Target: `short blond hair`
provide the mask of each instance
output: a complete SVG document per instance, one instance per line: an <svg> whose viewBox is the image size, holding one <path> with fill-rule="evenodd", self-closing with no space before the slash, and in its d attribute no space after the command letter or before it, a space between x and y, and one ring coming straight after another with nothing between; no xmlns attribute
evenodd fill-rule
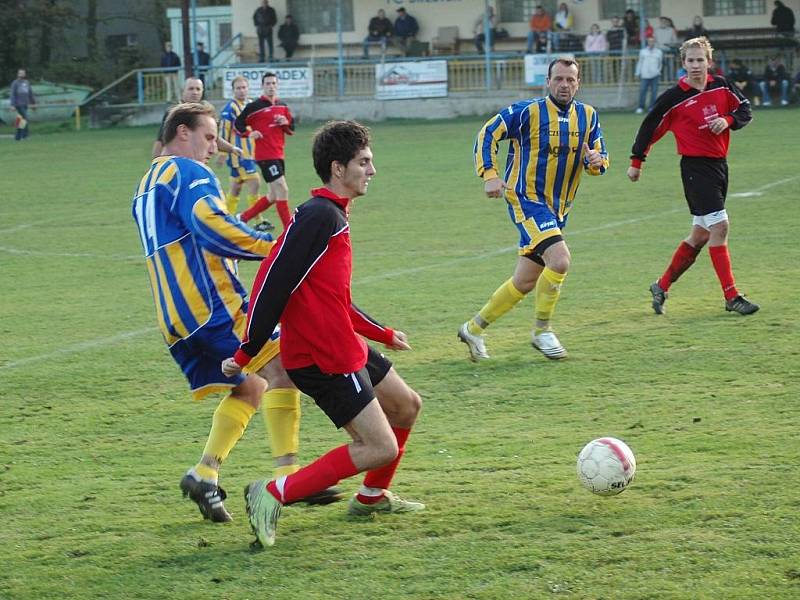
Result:
<svg viewBox="0 0 800 600"><path fill-rule="evenodd" d="M249 80L245 77L241 75L239 75L234 78L231 82L231 88L233 89L235 86L237 82L243 81L248 84L248 88L249 86Z"/></svg>
<svg viewBox="0 0 800 600"><path fill-rule="evenodd" d="M704 35L686 40L680 47L680 57L682 62L685 61L686 53L689 48L699 48L703 49L709 62L712 62L713 48L708 40Z"/></svg>

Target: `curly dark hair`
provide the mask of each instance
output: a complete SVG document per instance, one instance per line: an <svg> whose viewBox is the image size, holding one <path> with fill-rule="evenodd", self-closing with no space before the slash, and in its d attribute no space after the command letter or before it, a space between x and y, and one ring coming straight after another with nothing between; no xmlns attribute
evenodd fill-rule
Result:
<svg viewBox="0 0 800 600"><path fill-rule="evenodd" d="M330 121L315 132L312 143L312 154L315 170L323 183L328 183L332 175L331 165L334 161L346 166L353 159L360 150L370 145L370 130L356 121L348 120Z"/></svg>

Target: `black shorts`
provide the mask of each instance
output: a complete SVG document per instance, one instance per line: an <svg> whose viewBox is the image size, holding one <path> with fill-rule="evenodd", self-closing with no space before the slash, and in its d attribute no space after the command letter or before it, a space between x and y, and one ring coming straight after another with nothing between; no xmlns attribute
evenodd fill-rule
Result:
<svg viewBox="0 0 800 600"><path fill-rule="evenodd" d="M265 181L268 183L275 181L285 175L285 164L283 159L277 159L275 160L267 160L257 161Z"/></svg>
<svg viewBox="0 0 800 600"><path fill-rule="evenodd" d="M300 391L314 399L315 403L321 408L338 429L343 427L359 414L375 397L373 388L381 382L392 367L392 363L382 354L368 346L367 365L357 372L346 374L325 374L316 365L295 369L286 369L290 378Z"/></svg>
<svg viewBox="0 0 800 600"><path fill-rule="evenodd" d="M541 242L530 252L522 256L544 267L545 263L542 256L545 250L551 246L563 240L563 236L557 235L545 239Z"/></svg>
<svg viewBox="0 0 800 600"><path fill-rule="evenodd" d="M680 161L682 181L685 195L691 214L697 216L703 216L724 209L728 185L728 167L725 159L683 156Z"/></svg>

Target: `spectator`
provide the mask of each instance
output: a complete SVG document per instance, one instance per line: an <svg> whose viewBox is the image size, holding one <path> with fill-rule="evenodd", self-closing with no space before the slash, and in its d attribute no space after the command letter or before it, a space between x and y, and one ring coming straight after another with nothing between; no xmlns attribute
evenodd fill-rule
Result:
<svg viewBox="0 0 800 600"><path fill-rule="evenodd" d="M573 29L573 17L568 8L567 4L562 2L559 7L554 16L553 22L554 36L553 34L555 48L560 49L564 44L563 40L567 37L567 34Z"/></svg>
<svg viewBox="0 0 800 600"><path fill-rule="evenodd" d="M709 38L709 34L704 25L702 17L698 15L696 15L693 20L692 28L688 29L685 38L685 40L691 39L699 37L704 37Z"/></svg>
<svg viewBox="0 0 800 600"><path fill-rule="evenodd" d="M780 55L775 55L769 59L764 71L763 80L759 83L764 106L771 106L772 102L771 94L780 89L781 99L781 105L784 106L789 103L789 94L790 80L784 65L780 61Z"/></svg>
<svg viewBox="0 0 800 600"><path fill-rule="evenodd" d="M298 45L300 34L299 28L293 20L292 14L286 14L284 23L278 28L278 38L280 42L280 46L285 50L287 60L291 59Z"/></svg>
<svg viewBox="0 0 800 600"><path fill-rule="evenodd" d="M178 55L173 51L171 42L165 42L164 51L161 56L160 65L165 70L164 75L164 79L166 90L166 100L169 102L174 100L178 101L180 100L178 68L181 67L181 61Z"/></svg>
<svg viewBox="0 0 800 600"><path fill-rule="evenodd" d="M363 58L369 58L369 47L370 43L380 43L382 54L385 53L386 47L392 36L393 28L391 21L387 18L384 10L380 9L375 17L372 17L368 26L368 36L364 39L363 52Z"/></svg>
<svg viewBox="0 0 800 600"><path fill-rule="evenodd" d="M745 66L739 58L733 58L730 63L730 68L726 76L748 99L757 99L757 88L751 70Z"/></svg>
<svg viewBox="0 0 800 600"><path fill-rule="evenodd" d="M397 8L398 15L395 21L394 28L394 36L403 51L407 52L410 42L416 38L419 28L417 21L413 16L409 15L404 7Z"/></svg>
<svg viewBox="0 0 800 600"><path fill-rule="evenodd" d="M626 33L627 45L630 48L638 48L640 45L640 19L633 9L627 9L624 14L623 21L623 25Z"/></svg>
<svg viewBox="0 0 800 600"><path fill-rule="evenodd" d="M552 20L541 5L537 5L530 19L530 30L527 39L527 46L526 53L530 54L533 50L534 43L536 43L536 53L543 51L540 48L542 33L545 37L545 49L546 47L546 40L552 28Z"/></svg>
<svg viewBox="0 0 800 600"><path fill-rule="evenodd" d="M658 92L658 87L663 65L663 52L655 46L655 39L649 36L646 40L646 46L640 50L639 56L634 74L640 78L640 86L639 103L635 113L640 114L644 112L646 105L649 110L655 103ZM649 104L645 104L648 89L650 92L651 100Z"/></svg>
<svg viewBox="0 0 800 600"><path fill-rule="evenodd" d="M15 140L20 141L28 137L28 107L36 104L31 85L25 69L19 69L17 73L17 78L11 83L9 101L11 106L17 113L15 130Z"/></svg>
<svg viewBox="0 0 800 600"><path fill-rule="evenodd" d="M197 67L198 78L202 81L205 87L205 75L210 65L210 57L209 53L205 51L203 42L197 42L196 46L197 58Z"/></svg>
<svg viewBox="0 0 800 600"><path fill-rule="evenodd" d="M476 21L473 30L475 36L474 41L478 53L484 53L485 33L485 19L488 19L489 27L489 39L488 43L490 50L494 51L494 43L497 21L493 6L487 6L485 13L482 12Z"/></svg>
<svg viewBox="0 0 800 600"><path fill-rule="evenodd" d="M588 53L603 53L608 51L608 42L606 36L600 29L599 24L595 23L590 26L590 31L587 35L584 42L584 50Z"/></svg>
<svg viewBox="0 0 800 600"><path fill-rule="evenodd" d="M273 62L274 54L273 29L277 23L277 15L275 9L269 6L269 0L262 0L262 6L256 9L253 15L253 20L258 37L259 49L259 62L265 62L265 41L268 47L268 60Z"/></svg>
<svg viewBox="0 0 800 600"><path fill-rule="evenodd" d="M651 24L650 25L649 19L645 19L644 37L645 41L648 37L654 37L654 29Z"/></svg>
<svg viewBox="0 0 800 600"><path fill-rule="evenodd" d="M678 44L678 38L676 30L672 21L670 18L663 16L659 18L659 25L654 32L654 37L656 41L656 47L660 48L663 51L667 51L672 49Z"/></svg>
<svg viewBox="0 0 800 600"><path fill-rule="evenodd" d="M590 26L590 31L587 35L584 41L584 49L587 54L592 54L596 55L605 54L608 49L608 43L605 35L600 29L599 25L595 23ZM603 79L602 75L604 58L587 58L583 79L591 83L600 83Z"/></svg>
<svg viewBox="0 0 800 600"><path fill-rule="evenodd" d="M613 52L620 52L623 48L623 43L625 36L625 30L622 26L620 17L614 16L611 21L611 26L606 33L606 37L608 44L609 50Z"/></svg>
<svg viewBox="0 0 800 600"><path fill-rule="evenodd" d="M782 2L779 0L774 1L775 8L772 14L771 23L779 34L793 34L795 27L795 17L793 11Z"/></svg>

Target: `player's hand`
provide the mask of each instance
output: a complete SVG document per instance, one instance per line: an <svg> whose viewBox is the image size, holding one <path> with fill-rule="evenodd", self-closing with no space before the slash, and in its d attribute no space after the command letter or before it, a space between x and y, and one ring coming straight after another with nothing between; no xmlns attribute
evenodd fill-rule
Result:
<svg viewBox="0 0 800 600"><path fill-rule="evenodd" d="M641 173L641 169L632 166L628 168L627 173L628 178L633 182L637 182L640 178Z"/></svg>
<svg viewBox="0 0 800 600"><path fill-rule="evenodd" d="M603 159L602 154L598 151L594 149L589 147L587 143L584 142L583 146L584 156L587 161L589 166L595 168L601 168L603 164Z"/></svg>
<svg viewBox="0 0 800 600"><path fill-rule="evenodd" d="M723 117L718 117L709 123L709 129L713 134L719 135L729 127L727 120Z"/></svg>
<svg viewBox="0 0 800 600"><path fill-rule="evenodd" d="M388 348L392 350L402 351L411 349L411 346L407 342L407 337L405 333L401 331L394 331L394 334L391 343L386 346Z"/></svg>
<svg viewBox="0 0 800 600"><path fill-rule="evenodd" d="M242 157L244 153L242 148L236 147L235 146L233 151L237 156Z"/></svg>
<svg viewBox="0 0 800 600"><path fill-rule="evenodd" d="M242 371L242 367L231 357L222 361L221 365L221 369L223 373L226 377L233 377L239 375Z"/></svg>
<svg viewBox="0 0 800 600"><path fill-rule="evenodd" d="M250 133L250 139L255 140L261 139L263 138L263 134L259 131L255 130Z"/></svg>
<svg viewBox="0 0 800 600"><path fill-rule="evenodd" d="M275 123L279 126L289 125L289 121L288 118L284 115L277 115L275 119Z"/></svg>
<svg viewBox="0 0 800 600"><path fill-rule="evenodd" d="M492 198L496 198L503 197L504 193L504 190L508 188L507 184L500 178L493 178L485 182L485 193L487 197Z"/></svg>

